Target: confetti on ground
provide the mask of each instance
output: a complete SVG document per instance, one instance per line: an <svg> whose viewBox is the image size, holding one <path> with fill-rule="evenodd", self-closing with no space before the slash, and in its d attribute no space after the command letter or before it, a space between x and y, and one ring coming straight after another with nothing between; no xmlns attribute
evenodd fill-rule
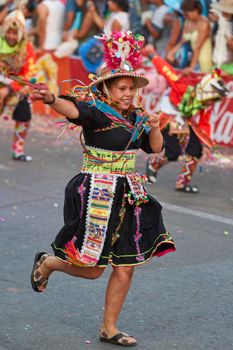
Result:
<svg viewBox="0 0 233 350"><path fill-rule="evenodd" d="M4 217L0 217L0 222L5 222L6 220L6 218Z"/></svg>
<svg viewBox="0 0 233 350"><path fill-rule="evenodd" d="M25 330L29 330L31 328L31 324L30 326L29 324L25 326L24 329Z"/></svg>
<svg viewBox="0 0 233 350"><path fill-rule="evenodd" d="M214 151L211 155L209 159L205 160L202 161L202 163L205 167L211 165L209 166L214 166L222 168L233 168L233 154L232 149L228 148L222 148L217 151Z"/></svg>
<svg viewBox="0 0 233 350"><path fill-rule="evenodd" d="M15 293L20 292L21 292L21 289L19 288L15 288L11 287L13 288L7 288L7 292Z"/></svg>
<svg viewBox="0 0 233 350"><path fill-rule="evenodd" d="M85 342L86 344L90 344L92 342L90 340L86 340Z"/></svg>
<svg viewBox="0 0 233 350"><path fill-rule="evenodd" d="M229 232L228 231L224 231L224 235L229 235Z"/></svg>

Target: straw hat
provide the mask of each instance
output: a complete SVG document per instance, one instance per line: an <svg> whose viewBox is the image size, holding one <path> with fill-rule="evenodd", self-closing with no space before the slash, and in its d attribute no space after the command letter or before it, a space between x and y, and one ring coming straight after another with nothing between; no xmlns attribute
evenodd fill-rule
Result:
<svg viewBox="0 0 233 350"><path fill-rule="evenodd" d="M136 73L134 69L138 66L141 57L140 52L144 44L144 37L141 35L134 35L130 31L126 32L120 32L107 34L103 34L102 37L97 38L102 41L103 45L104 55L104 63L100 70L99 74L97 75L90 74L89 77L92 81L89 86L90 91L93 87L97 87L101 83L107 80L119 77L131 77L135 79L136 83L136 87L139 88L146 86L150 82L144 76Z"/></svg>
<svg viewBox="0 0 233 350"><path fill-rule="evenodd" d="M212 9L219 10L219 11L231 14L233 14L233 0L220 0L219 2L215 3L214 3L211 5Z"/></svg>

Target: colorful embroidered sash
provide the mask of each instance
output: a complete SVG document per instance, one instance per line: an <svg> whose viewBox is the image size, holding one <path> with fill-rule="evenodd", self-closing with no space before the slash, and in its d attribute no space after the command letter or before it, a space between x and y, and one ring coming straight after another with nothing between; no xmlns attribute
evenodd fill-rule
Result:
<svg viewBox="0 0 233 350"><path fill-rule="evenodd" d="M107 230L108 226L108 222L110 217L113 200L116 184L116 178L114 175L104 174L93 174L91 180L91 187L89 197L88 208L86 222L86 230L82 249L81 254L82 262L85 262L85 264L91 266L95 266L99 259L104 245Z"/></svg>
<svg viewBox="0 0 233 350"><path fill-rule="evenodd" d="M138 108L135 108L136 116L135 125L133 126L120 114L113 108L99 99L93 99L95 100L85 101L91 106L95 105L94 106L108 117L113 122L118 125L126 129L130 132L132 133L132 142L133 142L138 139L143 131L144 131L149 134L150 129L149 124L148 126L147 122L149 118L149 115L146 115L143 111Z"/></svg>
<svg viewBox="0 0 233 350"><path fill-rule="evenodd" d="M126 175L126 174L135 172L136 158L136 150L127 150L123 155L121 151L114 151L104 150L96 148L91 147L87 147L89 153L84 153L83 158L83 163L81 171L90 173L111 174Z"/></svg>

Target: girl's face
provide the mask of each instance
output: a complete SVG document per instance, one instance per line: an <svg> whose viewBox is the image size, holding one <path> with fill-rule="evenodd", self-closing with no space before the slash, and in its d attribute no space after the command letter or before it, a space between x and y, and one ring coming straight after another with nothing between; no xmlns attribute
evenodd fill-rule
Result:
<svg viewBox="0 0 233 350"><path fill-rule="evenodd" d="M114 106L121 114L123 110L128 110L133 101L136 91L135 81L134 78L128 77L123 77L115 80L112 83L108 89L113 103L115 104Z"/></svg>
<svg viewBox="0 0 233 350"><path fill-rule="evenodd" d="M18 30L15 28L9 28L5 35L6 42L7 42L9 46L13 47L17 44L18 40Z"/></svg>

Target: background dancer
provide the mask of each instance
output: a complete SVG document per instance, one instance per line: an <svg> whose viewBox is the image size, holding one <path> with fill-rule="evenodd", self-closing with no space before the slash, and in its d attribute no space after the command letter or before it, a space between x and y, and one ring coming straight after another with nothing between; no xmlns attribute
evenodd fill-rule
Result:
<svg viewBox="0 0 233 350"><path fill-rule="evenodd" d="M144 55L149 55L159 74L162 74L166 79L170 87L170 93L166 96L161 98L160 104L161 108L161 128L163 131L163 135L165 142L165 149L163 153L150 158L147 162L147 175L150 182L155 184L158 170L171 161L177 161L180 155L184 155L183 165L180 173L177 178L175 190L189 193L199 193L198 187L190 184L194 172L203 153L203 145L210 148L214 145L208 136L210 127L209 122L211 111L211 105L226 96L227 89L220 75L220 71L216 69L211 73L206 75L202 78L198 77L197 78L181 76L164 60L156 54L153 46L149 45L144 50ZM196 119L197 114L202 119L205 124L205 130L200 127Z"/></svg>
<svg viewBox="0 0 233 350"><path fill-rule="evenodd" d="M117 33L102 37L105 53L105 63L99 76L92 76L92 83L87 87L75 87L72 95L56 97L47 90L35 90L33 94L34 100L41 100L63 115L72 123L82 126L84 138L82 142L84 150L82 170L67 185L65 194L64 213L64 225L52 244L55 256L50 256L44 252L37 253L35 259L31 276L32 289L37 292L43 292L47 285L49 276L55 271L60 271L73 276L89 279L95 279L101 276L109 262L112 266L112 271L107 285L103 320L100 330L100 340L122 346L136 346L136 338L118 330L117 321L132 282L134 267L147 262L154 256L160 256L176 249L173 242L163 223L160 204L147 194L143 186L144 177L135 171L136 151L140 148L149 153L160 152L163 146L163 140L159 126L159 117L155 115L149 116L141 109L132 104L137 89L148 84L148 80L134 71L140 57L140 51L145 39L139 35L134 37L131 33L126 33Z"/></svg>
<svg viewBox="0 0 233 350"><path fill-rule="evenodd" d="M0 56L1 60L0 73L1 78L0 87L0 111L1 115L5 120L12 116L15 121L15 124L12 147L12 157L14 160L25 161L31 161L32 157L25 154L25 141L30 124L31 116L31 109L26 95L28 91L27 87L18 84L18 83L7 78L8 73L13 73L28 79L33 75L35 58L34 52L31 43L27 41L25 30L25 19L23 14L20 10L15 10L5 17L3 24L3 35L0 39Z"/></svg>

